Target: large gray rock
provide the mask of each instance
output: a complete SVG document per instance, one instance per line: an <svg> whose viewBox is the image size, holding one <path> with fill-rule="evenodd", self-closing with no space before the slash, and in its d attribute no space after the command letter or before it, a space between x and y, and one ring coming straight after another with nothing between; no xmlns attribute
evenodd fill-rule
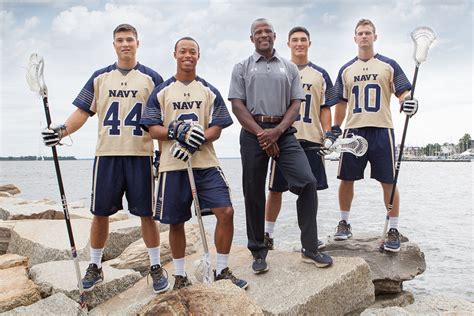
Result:
<svg viewBox="0 0 474 316"><path fill-rule="evenodd" d="M142 238L129 245L117 258L108 261L108 264L113 267L120 269L132 269L146 275L149 271L150 263L147 248ZM185 230L186 232L186 250L185 254L188 255L195 253L197 249L201 249L202 246L200 238L199 227L197 224L186 224ZM166 231L160 233L160 259L162 265L166 264L172 260L172 256L169 241L169 233ZM161 225L160 230L167 229L168 227Z"/></svg>
<svg viewBox="0 0 474 316"><path fill-rule="evenodd" d="M11 232L14 226L14 224L9 222L1 221L0 222L0 255L5 254L7 251L11 238Z"/></svg>
<svg viewBox="0 0 474 316"><path fill-rule="evenodd" d="M138 315L221 315L264 315L261 309L249 295L246 295L245 291L233 285L229 280L212 283L208 285L199 284L157 296L149 303L138 311Z"/></svg>
<svg viewBox="0 0 474 316"><path fill-rule="evenodd" d="M30 268L30 275L32 279L39 287L42 296L46 297L56 293L63 293L75 301L79 303L79 291L77 285L78 281L76 275L75 268L72 260L66 261L56 261L39 264ZM89 308L93 308L98 305L113 297L129 288L138 281L142 277L139 273L132 270L121 270L110 267L106 262L102 265L104 276L104 281L96 286L92 291L86 292L85 299ZM80 262L81 275L83 276L88 265L88 262Z"/></svg>
<svg viewBox="0 0 474 316"><path fill-rule="evenodd" d="M276 314L293 314L343 315L352 311L368 307L374 302L374 288L370 275L369 266L362 258L334 258L333 266L323 269L318 269L313 265L302 262L299 253L274 250L269 252L267 259L270 270L263 274L258 275L254 274L251 268L252 258L249 251L244 247L232 246L229 265L237 277L247 280L249 284L246 292L265 313ZM194 277L194 263L202 256L200 252L186 258L186 273L192 278L193 283L197 283ZM171 274L174 269L171 263L163 267ZM171 287L175 279L171 278ZM216 252L211 250L212 255Z"/></svg>
<svg viewBox="0 0 474 316"><path fill-rule="evenodd" d="M28 306L24 306L16 308L7 312L2 315L7 316L34 315L36 316L63 315L69 315L86 316L87 312L81 309L78 303L72 300L62 293L57 293L43 300L37 302Z"/></svg>
<svg viewBox="0 0 474 316"><path fill-rule="evenodd" d="M109 234L105 249L103 255L103 262L117 257L132 243L136 241L141 238L141 222L140 218L134 216L134 217L123 221L119 221L113 222L109 224Z"/></svg>
<svg viewBox="0 0 474 316"><path fill-rule="evenodd" d="M400 252L396 253L385 252L381 253L378 249L379 243L379 237L371 237L363 235L359 237L354 237L345 241L332 241L328 243L325 252L333 256L348 257L362 257L370 266L372 280L375 287L375 294L394 294L399 293L403 290L402 283L404 281L411 280L418 275L424 272L426 268L426 263L424 254L416 244L409 242L402 242Z"/></svg>
<svg viewBox="0 0 474 316"><path fill-rule="evenodd" d="M0 269L0 313L10 310L19 306L29 305L41 299L39 288L28 278L26 263L23 265L15 265L11 267L8 265L4 265L8 268Z"/></svg>
<svg viewBox="0 0 474 316"><path fill-rule="evenodd" d="M360 314L363 316L384 316L419 315L474 315L474 305L473 303L460 298L454 297L449 294L447 295L441 295L417 296L415 303L404 307L371 308L367 309Z"/></svg>
<svg viewBox="0 0 474 316"><path fill-rule="evenodd" d="M5 185L0 185L0 192L6 192L12 195L14 195L20 193L21 193L20 189L14 185L12 184L7 184Z"/></svg>

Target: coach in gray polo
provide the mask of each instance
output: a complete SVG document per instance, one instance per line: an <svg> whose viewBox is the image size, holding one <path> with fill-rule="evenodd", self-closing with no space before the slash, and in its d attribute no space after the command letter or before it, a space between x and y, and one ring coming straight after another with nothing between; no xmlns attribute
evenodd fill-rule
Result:
<svg viewBox="0 0 474 316"><path fill-rule="evenodd" d="M318 240L316 218L318 203L317 199L316 182L305 154L294 135L296 129L291 126L299 113L301 101L305 98L296 65L278 55L273 47L276 36L271 23L265 19L257 19L252 23L250 39L255 46L255 51L253 55L234 66L228 97L232 104L232 110L242 126L240 137L240 148L243 174L242 180L245 204L248 247L254 258L252 268L255 273L262 273L268 270L266 259L268 251L264 243L265 193L265 183L269 158L273 156L288 184L290 191L298 195L297 206L298 225L301 231L302 257L304 261L313 263L320 267L332 265L331 257L318 251L317 244Z"/></svg>

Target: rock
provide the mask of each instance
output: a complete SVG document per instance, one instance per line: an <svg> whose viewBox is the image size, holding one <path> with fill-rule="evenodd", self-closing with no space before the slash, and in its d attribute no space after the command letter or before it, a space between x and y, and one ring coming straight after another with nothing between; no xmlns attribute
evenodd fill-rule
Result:
<svg viewBox="0 0 474 316"><path fill-rule="evenodd" d="M374 302L374 288L371 278L368 264L362 258L334 258L334 265L324 269L320 269L311 264L307 264L301 261L299 253L274 250L269 252L267 259L270 270L264 274L256 275L251 269L252 258L249 251L244 247L233 246L229 260L229 265L235 276L250 282L246 292L262 309L265 314L293 314L342 315L358 309L365 308ZM194 262L202 256L200 252L186 258L186 273L192 278L193 283L197 283L194 277ZM163 267L171 274L174 269L171 263ZM211 258L214 258L215 250L211 250ZM171 284L175 280L171 278Z"/></svg>
<svg viewBox="0 0 474 316"><path fill-rule="evenodd" d="M0 185L0 192L6 192L12 195L18 194L22 192L19 189L19 188L12 184L7 184L5 185Z"/></svg>
<svg viewBox="0 0 474 316"><path fill-rule="evenodd" d="M132 269L141 272L143 275L149 272L149 258L147 248L142 238L129 245L129 246L116 258L107 262L112 266L119 269ZM186 256L195 253L201 246L199 228L198 224L186 224ZM169 244L169 233L166 231L160 233L160 254L161 264L164 265L172 260L171 250ZM169 227L164 226L160 226L160 231Z"/></svg>
<svg viewBox="0 0 474 316"><path fill-rule="evenodd" d="M367 309L360 314L366 316L375 316L390 315L390 316L403 315L473 315L474 311L474 303L452 296L450 295L441 295L417 296L415 303L404 307L371 308Z"/></svg>
<svg viewBox="0 0 474 316"><path fill-rule="evenodd" d="M0 192L0 198L3 197L12 197L12 195L10 193L6 192Z"/></svg>
<svg viewBox="0 0 474 316"><path fill-rule="evenodd" d="M332 256L351 257L362 257L370 266L372 280L375 287L375 295L384 294L395 294L402 292L402 282L412 279L426 270L426 264L424 254L416 244L409 242L402 243L400 252L396 253L382 252L378 251L379 241L378 237L361 236L355 237L345 241L330 241L324 251Z"/></svg>
<svg viewBox="0 0 474 316"><path fill-rule="evenodd" d="M157 296L149 303L138 311L138 315L241 315L263 315L263 312L245 291L233 285L230 281L226 280L213 283L209 285L199 284L184 288L178 291L172 291L162 295Z"/></svg>
<svg viewBox="0 0 474 316"><path fill-rule="evenodd" d="M18 266L23 266L27 267L28 265L28 258L23 256L21 256L14 254L3 254L5 255L0 255L0 269L5 269Z"/></svg>
<svg viewBox="0 0 474 316"><path fill-rule="evenodd" d="M132 243L136 241L141 238L141 221L138 217L134 217L127 220L121 221L113 222L109 224L109 235L103 255L103 262L117 257Z"/></svg>
<svg viewBox="0 0 474 316"><path fill-rule="evenodd" d="M15 225L8 222L4 222L0 221L0 255L2 255L6 253L11 239L11 232L14 226Z"/></svg>
<svg viewBox="0 0 474 316"><path fill-rule="evenodd" d="M19 306L29 305L41 299L40 292L37 286L28 278L26 266L22 265L1 269L0 270L0 313L10 310Z"/></svg>
<svg viewBox="0 0 474 316"><path fill-rule="evenodd" d="M39 264L31 267L30 274L33 281L39 286L41 294L44 297L57 293L63 293L75 301L79 303L79 291L77 285L77 279L74 265L72 260L56 261ZM139 273L132 270L121 270L110 267L107 263L103 264L104 281L96 286L91 292L85 292L85 299L89 308L93 308L98 305L113 297L129 288L138 281L142 277ZM83 276L88 266L88 262L80 262L81 275Z"/></svg>
<svg viewBox="0 0 474 316"><path fill-rule="evenodd" d="M60 315L69 315L86 316L87 312L83 311L80 307L78 303L75 302L62 293L57 293L45 299L25 307L19 307L7 312L2 315L6 316L10 316L31 315L39 316Z"/></svg>
<svg viewBox="0 0 474 316"><path fill-rule="evenodd" d="M393 306L397 306L402 307L407 306L414 303L415 299L413 293L406 291L402 291L401 293L393 294L378 295L374 304L369 307L372 308L383 308Z"/></svg>

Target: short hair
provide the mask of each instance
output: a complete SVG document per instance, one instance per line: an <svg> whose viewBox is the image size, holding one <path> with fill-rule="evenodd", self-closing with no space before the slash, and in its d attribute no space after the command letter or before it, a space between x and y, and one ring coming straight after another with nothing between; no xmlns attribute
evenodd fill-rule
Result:
<svg viewBox="0 0 474 316"><path fill-rule="evenodd" d="M265 18L259 18L255 20L254 20L251 25L251 33L252 37L255 30L256 26L256 25L260 23L264 23L268 24L271 28L274 33L274 30L273 26L271 22Z"/></svg>
<svg viewBox="0 0 474 316"><path fill-rule="evenodd" d="M290 40L292 34L296 33L297 32L302 32L306 34L308 38L309 41L310 39L310 34L308 30L305 27L301 26L296 26L291 29L288 34L288 40Z"/></svg>
<svg viewBox="0 0 474 316"><path fill-rule="evenodd" d="M373 23L373 22L368 19L360 19L357 23L355 29L355 33L357 33L357 28L362 25L368 25L372 27L373 28L373 32L374 34L376 33L376 29L374 24Z"/></svg>
<svg viewBox="0 0 474 316"><path fill-rule="evenodd" d="M176 44L175 42L174 50L176 53L177 46L179 42L185 40L189 40L195 42L198 48L198 53L200 50L200 49L199 45L197 41L191 37L185 36L187 37L183 37L177 40Z"/></svg>
<svg viewBox="0 0 474 316"><path fill-rule="evenodd" d="M123 32L132 32L138 40L138 36L136 28L129 24L120 24L114 29L113 34L113 36L114 40L115 38L116 33Z"/></svg>

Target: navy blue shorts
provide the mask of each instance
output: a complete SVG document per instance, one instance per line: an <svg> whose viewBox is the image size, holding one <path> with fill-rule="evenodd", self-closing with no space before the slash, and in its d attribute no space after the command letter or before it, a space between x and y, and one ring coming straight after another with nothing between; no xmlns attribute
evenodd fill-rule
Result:
<svg viewBox="0 0 474 316"><path fill-rule="evenodd" d="M91 203L91 213L100 216L108 216L112 215L123 208L122 201L124 193L125 193L130 213L137 216L146 217L153 215L152 208L154 204L154 181L152 167L152 157L146 156L95 156L93 171L93 181Z"/></svg>
<svg viewBox="0 0 474 316"><path fill-rule="evenodd" d="M371 168L371 177L382 183L393 183L395 171L395 142L393 129L372 127L367 127L363 128L344 130L344 138L350 133L364 137L368 143L368 149L366 154L361 157L357 157L349 153L342 153L340 160L338 174L337 178L342 180L351 181L362 179L364 178L364 171L369 161Z"/></svg>
<svg viewBox="0 0 474 316"><path fill-rule="evenodd" d="M158 188L156 208L154 218L165 224L177 224L185 222L192 218L191 207L193 199L188 176L187 170L160 172L158 180ZM209 209L227 207L232 206L230 195L230 189L228 184L220 167L213 167L204 169L194 169L193 172L199 203L203 216L213 214Z"/></svg>
<svg viewBox="0 0 474 316"><path fill-rule="evenodd" d="M317 190L323 190L328 188L327 179L325 168L324 159L316 153L319 151L315 148L322 146L320 144L306 141L299 141L304 150L307 158L309 162L312 172L317 181ZM288 186L287 182L282 174L278 165L274 159L272 159L270 167L269 190L275 192L283 192L288 191Z"/></svg>

